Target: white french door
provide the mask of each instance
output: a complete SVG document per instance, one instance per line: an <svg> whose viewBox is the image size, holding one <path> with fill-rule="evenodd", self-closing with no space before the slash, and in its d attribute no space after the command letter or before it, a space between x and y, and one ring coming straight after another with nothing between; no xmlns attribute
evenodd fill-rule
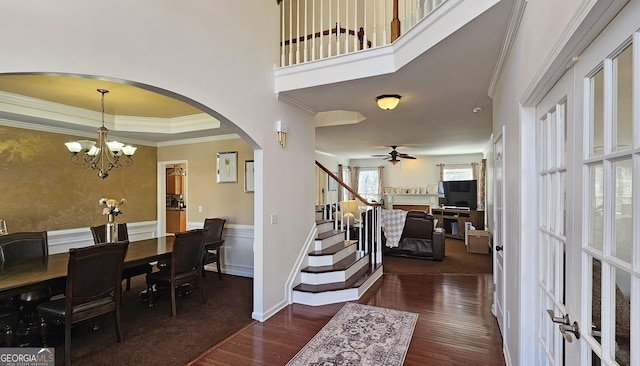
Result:
<svg viewBox="0 0 640 366"><path fill-rule="evenodd" d="M636 305L640 300L640 232L638 218L640 214L640 88L640 39L638 15L640 5L636 3L620 14L592 43L536 107L536 141L538 184L538 277L537 365L640 365L640 308Z"/></svg>
<svg viewBox="0 0 640 366"><path fill-rule="evenodd" d="M505 328L504 295L505 291L504 286L504 261L505 251L504 228L505 209L504 202L504 175L503 177L505 163L504 156L504 125L493 141L493 165L494 201L493 226L494 230L493 235L493 271L494 287L493 312L497 320L504 340L506 338L508 329Z"/></svg>

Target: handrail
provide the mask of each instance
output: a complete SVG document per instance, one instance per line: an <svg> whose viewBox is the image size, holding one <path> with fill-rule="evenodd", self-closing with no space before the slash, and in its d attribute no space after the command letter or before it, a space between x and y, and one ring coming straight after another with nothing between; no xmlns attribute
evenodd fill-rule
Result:
<svg viewBox="0 0 640 366"><path fill-rule="evenodd" d="M353 36L357 36L359 41L359 50L363 50L364 27L360 27L359 31L356 34L356 30L339 27L341 28L333 27L335 28L328 29L303 36L297 37L290 40L285 40L280 43L280 46L287 46L290 44L295 44L299 42L307 41L313 39L332 34L343 33ZM367 41L367 48L373 47L371 41Z"/></svg>
<svg viewBox="0 0 640 366"><path fill-rule="evenodd" d="M359 195L359 194L343 181L329 170L317 161L315 161L316 165L322 170L335 180L339 184L349 192L356 198L361 201L364 205L369 206L376 207L383 205L380 203L373 203L369 202L363 197Z"/></svg>

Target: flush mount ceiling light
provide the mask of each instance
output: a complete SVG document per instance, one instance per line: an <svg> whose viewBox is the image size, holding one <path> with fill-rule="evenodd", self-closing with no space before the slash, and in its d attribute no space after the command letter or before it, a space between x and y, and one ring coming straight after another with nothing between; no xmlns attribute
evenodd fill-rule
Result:
<svg viewBox="0 0 640 366"><path fill-rule="evenodd" d="M381 95L375 98L377 99L377 104L381 109L386 110L391 110L395 108L396 108L399 103L401 96L396 94L388 94L384 95Z"/></svg>
<svg viewBox="0 0 640 366"><path fill-rule="evenodd" d="M137 148L115 141L108 141L108 130L104 125L104 95L110 91L104 89L97 89L98 92L102 94L101 100L102 108L102 124L98 131L98 142L87 140L82 140L64 143L72 155L71 158L74 163L83 166L88 169L97 170L99 178L104 179L108 176L111 171L121 170L123 166L131 165L133 161L132 157Z"/></svg>
<svg viewBox="0 0 640 366"><path fill-rule="evenodd" d="M483 107L477 106L475 107L473 107L472 110L473 113L478 113L483 111L484 109Z"/></svg>

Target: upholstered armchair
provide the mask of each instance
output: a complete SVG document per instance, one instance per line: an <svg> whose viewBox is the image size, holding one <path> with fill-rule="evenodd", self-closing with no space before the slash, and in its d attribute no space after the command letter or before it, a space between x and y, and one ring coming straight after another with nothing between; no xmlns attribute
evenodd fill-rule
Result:
<svg viewBox="0 0 640 366"><path fill-rule="evenodd" d="M386 255L393 255L417 258L428 258L439 261L443 260L445 253L445 239L443 230L435 228L433 216L423 211L408 211L402 234L398 247L392 248L387 248Z"/></svg>

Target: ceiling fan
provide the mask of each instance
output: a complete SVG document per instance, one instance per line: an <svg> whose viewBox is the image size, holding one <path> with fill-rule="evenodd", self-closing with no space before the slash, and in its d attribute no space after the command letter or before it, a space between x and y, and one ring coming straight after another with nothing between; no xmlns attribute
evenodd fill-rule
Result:
<svg viewBox="0 0 640 366"><path fill-rule="evenodd" d="M389 146L393 149L388 154L384 155L373 155L373 157L384 157L383 161L384 160L387 160L393 164L393 165L397 164L400 160L398 160L398 158L409 159L416 159L416 158L407 154L401 153L396 150L397 146Z"/></svg>

